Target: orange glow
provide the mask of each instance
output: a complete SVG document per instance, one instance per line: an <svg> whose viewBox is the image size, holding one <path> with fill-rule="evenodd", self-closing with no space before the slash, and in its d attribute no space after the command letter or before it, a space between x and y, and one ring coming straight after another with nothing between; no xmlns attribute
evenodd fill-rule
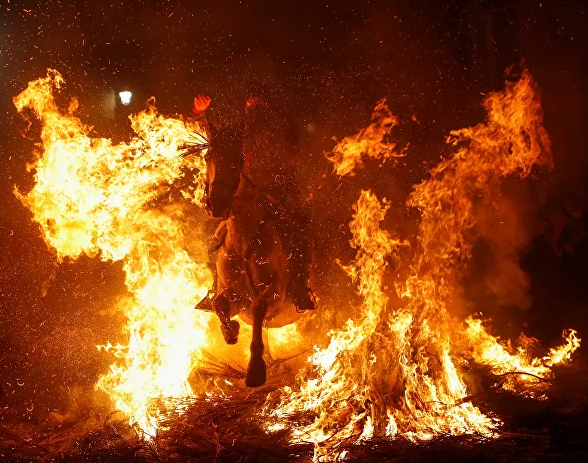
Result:
<svg viewBox="0 0 588 463"><path fill-rule="evenodd" d="M550 142L543 125L541 107L535 83L526 71L517 82L507 83L504 91L490 94L483 102L488 118L476 126L451 132L446 142L456 147L452 156L441 161L412 192L406 205L419 209L421 218L412 261L403 277L388 272L402 259L399 251L410 244L380 227L391 204L368 190L359 193L350 224L355 260L343 268L353 281L363 301L343 326L333 327L325 340L319 340L292 385L278 390L263 411L267 433L290 429L293 442L313 442L316 462L340 459L349 445L379 437L427 440L440 435L477 434L492 438L501 421L480 411L468 398L475 393L464 372L469 365L485 365L494 375L510 374L501 384L515 393L521 393L513 384L533 386L532 397L552 375L551 366L568 361L581 342L574 330L563 331L564 343L538 358L531 357L529 337L516 348L488 333L479 318L458 319L452 314L458 282L473 246L466 233L476 225L475 200L497 195L504 176L527 176L535 165L550 165ZM250 327L244 325L237 346L219 346L220 331L217 317L193 309L212 285L205 247L179 204L159 201L184 175L194 175L193 185L181 194L198 205L203 197L203 156L182 156L194 133L205 133L196 122L159 115L151 99L144 111L129 118L135 135L128 143L113 144L109 139L91 137L92 130L75 116L75 100L66 112L57 107L53 95L64 81L57 71L49 70L47 77L32 82L13 100L19 112L33 111L42 124L41 146L34 166L35 185L28 193L15 192L32 214L46 242L60 261L85 255L122 262L129 294L117 304L127 320L123 329L124 341L97 346L116 360L96 384L142 433L154 435L172 399L213 395L208 391L194 391L187 380L206 352L221 355L231 351L246 362ZM367 157L383 161L403 155L388 138L397 121L382 99L377 105L370 126L338 143L329 159L340 177L353 175ZM267 336L273 354L300 353L300 346L316 340L305 339L297 324L268 331ZM393 289L384 282L395 277ZM292 420L302 412L304 421Z"/></svg>
<svg viewBox="0 0 588 463"><path fill-rule="evenodd" d="M33 82L13 101L19 111L33 110L42 123L42 147L35 165L35 186L26 195L17 191L17 195L32 212L48 245L56 252L58 259L77 258L83 253L91 257L99 255L103 261L122 261L130 296L117 306L128 319L123 331L129 339L125 346L105 344L104 351L113 351L117 360L95 386L110 396L117 408L129 416L129 420L147 434L154 434L157 428L157 411L150 409L152 399L191 396L193 392L187 380L202 348L205 344L209 315L195 311L194 306L206 293L213 280L206 265L204 246L191 242L190 249L200 254L187 253L180 211L163 211L149 204L169 189L173 181L184 175L185 169L203 169L203 160L197 156L181 157L181 146L190 140L191 133L202 129L196 124L158 115L152 101L144 112L130 118L136 136L131 142L114 145L107 139L90 137L91 128L83 124L74 114L77 104L74 100L65 114L56 105L53 94L64 81L58 72L50 70L47 77ZM201 197L202 186L197 180L193 198Z"/></svg>

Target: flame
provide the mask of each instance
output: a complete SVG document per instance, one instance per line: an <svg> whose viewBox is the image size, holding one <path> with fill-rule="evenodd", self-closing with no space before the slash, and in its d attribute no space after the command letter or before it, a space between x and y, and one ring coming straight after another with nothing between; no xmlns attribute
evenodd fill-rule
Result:
<svg viewBox="0 0 588 463"><path fill-rule="evenodd" d="M372 123L368 126L362 129L355 135L350 137L346 137L337 144L330 155L326 156L334 165L334 170L339 176L354 175L354 169L363 167L363 162L362 158L365 156L377 159L388 160L386 159L405 156L396 150L396 144L388 141L391 129L398 124L398 120L391 112L386 103L386 99L382 99L377 102L372 115Z"/></svg>
<svg viewBox="0 0 588 463"><path fill-rule="evenodd" d="M382 280L387 263L386 258L390 255L394 256L404 243L391 238L387 231L380 229L379 223L384 217L389 206L386 202L382 205L371 191L363 191L355 207L354 220L349 224L354 234L352 243L358 250L355 264L346 268L353 280L358 282L360 294L365 298L357 320L349 319L343 329L330 331L330 344L324 349L318 350L307 360L313 365L312 376L303 381L299 391L285 390L291 393L284 396L279 406L269 412L269 416L279 419L287 418L296 411L318 411L315 422L293 432L297 439L320 443L330 440L338 443L354 437L356 441L368 439L373 435L372 418L364 412L354 413L354 408L359 408L377 391L368 379L358 381L363 372L370 372L370 365L378 361L372 353L381 315L385 310L388 298L382 289ZM268 430L279 429L278 423L270 423ZM363 424L361 434L357 435L357 424ZM341 426L332 426L333 421L339 421ZM379 361L388 361L383 357Z"/></svg>
<svg viewBox="0 0 588 463"><path fill-rule="evenodd" d="M569 358L580 342L573 330L565 333L566 344L551 350L546 359L532 359L523 347L514 352L485 331L480 321L469 318L465 324L449 315L457 278L473 247L465 233L476 224L474 201L479 196L496 194L501 178L510 175L527 176L535 164L550 164L550 143L542 122L541 106L535 83L526 71L518 81L507 83L504 91L490 94L483 103L489 115L484 122L473 127L451 132L447 141L456 147L455 153L432 170L429 179L416 186L407 203L421 211L417 253L406 281L396 283L403 305L391 309L382 284L388 255L394 256L402 243L378 227L388 207L385 201L381 204L371 192L361 192L350 227L353 233L352 245L358 248L356 262L346 270L358 285L363 303L358 317L348 320L344 327L330 332L326 348L316 348L305 369L299 374L296 388L283 389L276 408L270 400L266 412L269 432L301 412L311 418L293 428L293 440L315 443L315 460L324 461L341 458L347 446L375 436L404 436L410 439L428 439L441 434L477 434L492 437L500 421L483 413L470 402L463 366L468 360L489 366L495 374L514 372L527 374L526 381L539 380L551 373L550 366ZM355 137L346 139L334 163L339 176L350 175L353 169L360 166L365 140L362 134L375 132L373 124ZM379 152L376 145L370 156L387 158L389 150Z"/></svg>
<svg viewBox="0 0 588 463"><path fill-rule="evenodd" d="M383 288L383 279L389 256L396 257L398 249L408 244L391 237L388 232L378 227L390 205L385 200L381 204L372 192L363 191L354 207L355 213L350 226L354 237L351 244L358 249L355 263L345 269L357 284L364 301L358 318L348 320L344 328L329 332L330 342L326 348L317 350L308 360L310 365L301 375L298 390L286 388L277 407L268 407L266 413L270 419L267 430L279 429L298 412L313 413L313 422L293 429L293 438L297 441L310 441L316 444L314 457L319 461L329 461L344 451L344 446L379 436L393 436L400 434L412 439L426 439L441 431L456 434L475 432L491 435L496 423L484 415L469 402L455 404L456 400L466 398L466 391L451 360L449 343L439 354L439 371L434 376L427 373L431 367L426 349L436 332L430 331L427 335L417 330L428 327L425 320L405 309L390 311L388 305L389 300ZM425 323L425 327L418 327L418 321Z"/></svg>
<svg viewBox="0 0 588 463"><path fill-rule="evenodd" d="M30 209L47 243L55 252L60 261L66 258L76 259L82 255L99 256L104 261L122 261L130 296L117 306L128 319L123 333L128 336L128 345L105 345L104 351L112 350L118 359L95 386L110 396L117 408L127 414L131 423L150 435L156 433L159 412L151 407L154 399L191 396L193 392L187 380L206 341L205 337L209 316L194 310L194 305L205 296L213 280L206 264L204 247L196 242L187 243L181 209L164 210L156 205L156 199L190 168L203 172L204 160L197 156L183 156L182 146L190 142L193 132L204 133L198 124L158 115L151 99L146 110L130 118L136 136L128 143L113 144L107 139L90 137L91 128L80 121L74 114L78 103L74 100L66 114L57 107L53 94L63 83L63 77L55 70L48 70L48 76L32 82L13 100L19 112L30 109L42 123L42 149L35 164L35 185L27 194L15 191L21 201ZM198 174L193 191L183 192L198 202L203 192L202 176Z"/></svg>
<svg viewBox="0 0 588 463"><path fill-rule="evenodd" d="M467 340L471 353L476 362L490 367L493 373L497 375L510 374L503 383L503 387L514 392L520 392L522 386L538 386L537 382L544 378L550 378L552 374L551 367L569 360L573 352L579 348L581 340L577 336L576 331L572 329L564 330L562 334L564 342L561 346L551 348L548 354L542 358L533 358L528 350L523 346L519 346L516 350L511 347L509 343L504 344L486 332L480 319L474 319L470 316L466 320L467 327L463 334ZM528 395L534 396L532 388Z"/></svg>
<svg viewBox="0 0 588 463"><path fill-rule="evenodd" d="M562 332L562 337L565 342L560 347L551 348L548 354L543 359L545 365L549 367L559 364L571 359L571 355L580 347L581 339L577 337L577 332L573 329L567 329Z"/></svg>

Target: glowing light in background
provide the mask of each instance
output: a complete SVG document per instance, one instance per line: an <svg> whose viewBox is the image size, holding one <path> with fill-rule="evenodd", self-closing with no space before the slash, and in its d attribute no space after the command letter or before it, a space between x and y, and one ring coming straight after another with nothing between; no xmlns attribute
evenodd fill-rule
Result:
<svg viewBox="0 0 588 463"><path fill-rule="evenodd" d="M128 91L121 91L120 93L119 91L119 96L120 100L123 105L129 105L131 101L132 97L132 92Z"/></svg>

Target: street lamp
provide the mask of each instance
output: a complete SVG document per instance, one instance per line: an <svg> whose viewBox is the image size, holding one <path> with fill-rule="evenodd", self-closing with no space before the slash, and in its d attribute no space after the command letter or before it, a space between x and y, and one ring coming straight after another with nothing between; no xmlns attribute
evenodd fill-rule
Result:
<svg viewBox="0 0 588 463"><path fill-rule="evenodd" d="M129 91L122 91L120 92L119 93L119 97L122 104L122 105L126 105L125 106L130 104L132 96L132 93Z"/></svg>

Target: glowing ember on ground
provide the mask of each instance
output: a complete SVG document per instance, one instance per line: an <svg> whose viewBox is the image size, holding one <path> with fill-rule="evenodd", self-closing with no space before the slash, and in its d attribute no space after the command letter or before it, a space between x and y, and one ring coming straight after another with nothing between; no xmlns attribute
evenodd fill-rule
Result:
<svg viewBox="0 0 588 463"><path fill-rule="evenodd" d="M405 280L396 282L402 304L392 307L384 279L387 264L399 261L398 250L409 244L379 227L390 205L370 191L361 191L350 226L357 255L354 263L344 268L357 285L364 302L354 317L330 332L325 344L320 343L297 376L295 386L281 389L264 410L267 432L292 428L292 440L314 442L316 460L331 460L342 456L346 446L378 436L429 439L441 434L493 436L500 421L483 413L467 399L472 392L464 377L466 363L486 365L495 374L514 373L511 380L541 388L539 377L550 377L552 365L568 360L581 343L574 330L564 332L564 343L541 359L532 357L523 344L516 350L487 333L479 319L458 320L449 313L458 279L473 246L465 235L476 223L475 199L494 196L502 178L511 175L527 176L535 164L549 163L550 145L542 123L541 108L534 83L526 72L519 81L486 98L487 120L474 127L452 132L448 141L456 146L455 154L430 171L430 178L415 187L407 205L418 208L422 217L415 247L416 254ZM108 261L122 261L130 295L118 305L127 318L125 345L108 343L100 348L119 358L97 384L143 433L156 433L161 410L152 404L195 394L187 379L211 340L211 316L192 309L212 285L203 244L189 236L179 205L157 206L156 200L190 169L203 171L203 157L181 157L193 131L202 131L197 124L158 115L152 105L130 120L137 135L128 143L113 145L110 140L90 137L91 129L74 116L75 102L66 114L56 106L52 93L63 81L55 70L33 83L14 100L19 112L31 108L42 122L43 147L35 164L35 185L29 193L17 193L41 228L45 240L61 260L87 254ZM382 99L370 126L337 145L331 158L338 176L352 175L364 156L381 159L400 156L387 138L396 121ZM285 345L303 337L295 325L269 333L270 344ZM198 203L203 193L202 176L196 176L192 190L183 194ZM304 412L304 423L293 422L290 416Z"/></svg>

